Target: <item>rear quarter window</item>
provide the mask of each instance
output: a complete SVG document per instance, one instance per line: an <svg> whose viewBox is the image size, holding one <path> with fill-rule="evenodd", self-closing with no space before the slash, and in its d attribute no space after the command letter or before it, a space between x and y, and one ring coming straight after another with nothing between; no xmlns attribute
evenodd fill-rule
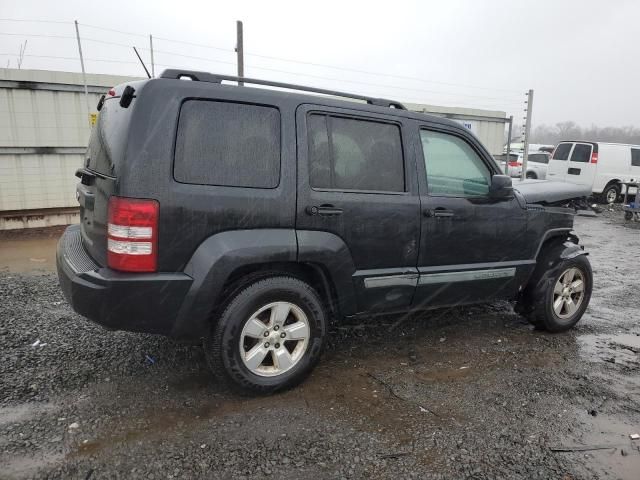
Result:
<svg viewBox="0 0 640 480"><path fill-rule="evenodd" d="M545 154L531 154L527 157L529 161L538 163L547 164L549 156Z"/></svg>
<svg viewBox="0 0 640 480"><path fill-rule="evenodd" d="M567 160L573 144L571 143L560 143L556 148L554 152L553 157L552 159L557 160Z"/></svg>
<svg viewBox="0 0 640 480"><path fill-rule="evenodd" d="M631 148L631 165L636 167L640 167L640 149Z"/></svg>
<svg viewBox="0 0 640 480"><path fill-rule="evenodd" d="M179 119L176 141L174 169L174 177L176 181L184 183L223 186L259 188L274 188L278 186L280 174L280 114L278 109L274 107L204 100L187 100L182 106Z"/></svg>

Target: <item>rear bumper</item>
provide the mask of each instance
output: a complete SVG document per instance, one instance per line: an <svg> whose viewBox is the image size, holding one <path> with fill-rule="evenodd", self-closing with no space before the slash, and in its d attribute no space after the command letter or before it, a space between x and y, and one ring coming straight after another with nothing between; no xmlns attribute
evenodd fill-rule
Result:
<svg viewBox="0 0 640 480"><path fill-rule="evenodd" d="M79 225L74 225L67 228L60 240L57 249L57 268L60 284L66 299L77 313L109 329L161 334L172 336L175 319L193 279L184 273L157 273L143 274L119 272L97 265L82 246Z"/></svg>

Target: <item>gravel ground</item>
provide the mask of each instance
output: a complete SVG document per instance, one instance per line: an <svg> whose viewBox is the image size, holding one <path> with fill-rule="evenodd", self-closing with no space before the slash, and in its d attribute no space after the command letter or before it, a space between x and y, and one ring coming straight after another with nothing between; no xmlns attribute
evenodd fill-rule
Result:
<svg viewBox="0 0 640 480"><path fill-rule="evenodd" d="M155 336L106 331L77 316L65 303L53 273L23 274L0 272L0 478L96 479L101 478L336 478L427 478L520 479L637 478L640 470L640 442L629 440L629 434L640 432L640 325L637 259L640 254L639 233L617 213L605 211L597 218L576 218L576 229L590 253L596 281L592 302L582 322L570 333L553 335L533 330L504 303L436 311L411 318L373 318L363 323L334 325L321 364L303 386L271 397L238 397L215 384L207 370L202 349ZM559 452L577 446L604 449Z"/></svg>

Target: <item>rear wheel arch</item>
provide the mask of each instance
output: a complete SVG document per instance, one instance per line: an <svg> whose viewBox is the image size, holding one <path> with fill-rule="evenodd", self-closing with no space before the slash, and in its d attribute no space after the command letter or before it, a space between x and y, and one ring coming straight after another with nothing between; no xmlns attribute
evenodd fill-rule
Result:
<svg viewBox="0 0 640 480"><path fill-rule="evenodd" d="M621 180L617 179L613 179L608 182L603 189L600 195L598 195L601 202L605 203L615 203L622 191L622 187ZM608 199L609 193L614 188L616 197L614 201L612 202Z"/></svg>
<svg viewBox="0 0 640 480"><path fill-rule="evenodd" d="M230 299L238 292L250 284L262 279L277 276L289 276L300 280L306 283L318 293L330 313L334 316L340 316L340 311L336 287L328 271L321 265L311 263L291 262L265 262L240 266L232 271L226 280L219 296L221 301L215 301L214 313L222 311Z"/></svg>

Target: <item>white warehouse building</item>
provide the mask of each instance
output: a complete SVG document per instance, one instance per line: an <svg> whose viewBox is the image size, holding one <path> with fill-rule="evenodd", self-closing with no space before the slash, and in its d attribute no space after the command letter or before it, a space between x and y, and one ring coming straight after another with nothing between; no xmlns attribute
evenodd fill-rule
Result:
<svg viewBox="0 0 640 480"><path fill-rule="evenodd" d="M76 179L74 173L81 165L90 133L90 117L95 114L98 100L112 86L139 78L96 74L87 74L88 98L85 97L82 73L37 70L0 69L0 230L70 224L78 221L78 206L75 196ZM506 117L506 112L426 105L405 104L412 110L446 117L461 123L475 134L493 155L502 154Z"/></svg>

